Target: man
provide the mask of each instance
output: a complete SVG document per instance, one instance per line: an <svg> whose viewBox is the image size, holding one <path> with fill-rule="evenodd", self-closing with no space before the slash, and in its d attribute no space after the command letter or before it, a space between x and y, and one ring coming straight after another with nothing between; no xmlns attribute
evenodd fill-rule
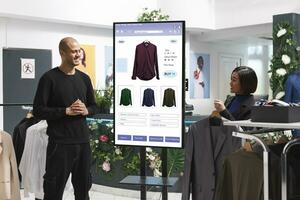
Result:
<svg viewBox="0 0 300 200"><path fill-rule="evenodd" d="M61 40L59 44L59 50L61 58L61 65L46 72L40 79L34 100L33 113L37 118L47 120L48 125L47 132L49 139L46 158L46 172L44 176L44 200L61 200L63 195L65 184L71 172L72 174L72 183L74 190L75 200L89 200L88 192L91 186L90 166L91 156L91 152L89 142L89 131L86 122L86 116L94 114L98 111L95 101L92 85L89 76L74 68L81 63L81 52L79 43L74 38L66 37Z"/></svg>

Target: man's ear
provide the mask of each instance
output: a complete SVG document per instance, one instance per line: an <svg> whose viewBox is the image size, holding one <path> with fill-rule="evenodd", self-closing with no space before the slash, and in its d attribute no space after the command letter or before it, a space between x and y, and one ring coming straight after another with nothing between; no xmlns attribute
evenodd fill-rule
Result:
<svg viewBox="0 0 300 200"><path fill-rule="evenodd" d="M64 55L64 51L63 50L59 50L60 55Z"/></svg>

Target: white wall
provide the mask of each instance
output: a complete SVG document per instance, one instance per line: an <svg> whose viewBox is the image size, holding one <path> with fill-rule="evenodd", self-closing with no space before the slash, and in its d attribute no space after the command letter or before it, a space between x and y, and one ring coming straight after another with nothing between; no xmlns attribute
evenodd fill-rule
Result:
<svg viewBox="0 0 300 200"><path fill-rule="evenodd" d="M272 22L272 16L274 15L288 13L300 13L300 0L290 0L286 1L280 0L251 0L247 1L243 0L215 0L215 29L244 26L257 24L261 24L268 23Z"/></svg>
<svg viewBox="0 0 300 200"><path fill-rule="evenodd" d="M17 17L24 19L28 18L33 19L52 21L64 21L70 23L95 25L100 26L112 26L112 22L123 21L136 21L138 13L142 12L142 8L147 7L152 9L157 7L157 0L111 0L107 1L95 0L84 0L86 1L78 0L42 0L44 1L36 0L0 0L0 16Z"/></svg>
<svg viewBox="0 0 300 200"><path fill-rule="evenodd" d="M161 8L163 12L169 14L171 18L171 20L186 20L186 26L189 28L213 29L214 29L214 1L216 0L184 0L186 1L178 0L158 0L158 8Z"/></svg>
<svg viewBox="0 0 300 200"><path fill-rule="evenodd" d="M95 45L95 53L96 77L97 81L96 86L99 88L104 88L105 84L104 54L104 46L113 46L112 29L94 28L90 28L81 26L41 22L10 19L0 18L0 49L1 47L0 56L0 103L3 103L3 79L2 72L3 68L2 57L2 48L6 47L23 48L44 49L48 49L52 50L52 61L53 67L60 65L60 56L58 50L58 43L63 37L70 36L74 37L82 44ZM0 129L3 129L3 113L1 105L0 108Z"/></svg>
<svg viewBox="0 0 300 200"><path fill-rule="evenodd" d="M8 20L6 27L7 34L6 32L7 37L5 47L26 48L51 49L53 58L52 59L53 66L57 66L60 65L60 56L58 50L58 43L62 38L67 36L71 36L75 38L82 44L95 45L96 62L97 82L96 86L104 86L104 46L112 46L113 41L112 36L112 30L108 29L94 28L90 28L81 26L61 24L49 23L38 22L21 20Z"/></svg>
<svg viewBox="0 0 300 200"><path fill-rule="evenodd" d="M220 55L237 56L237 57L241 56L244 58L242 64L243 65L248 65L253 68L256 72L258 77L258 88L255 94L268 94L268 79L267 72L268 68L269 50L268 46L254 45L244 44L235 44L231 42L225 43L227 42L204 42L200 41L195 37L188 34L187 40L186 53L186 74L188 75L190 72L189 55L190 51L197 53L201 53L210 54L210 99L190 99L188 93L186 93L186 102L194 105L194 114L208 115L214 110L213 103L214 99L218 99L225 100L224 94L230 94L230 91L220 91L220 84L225 84L229 85L230 79L230 75L231 71L227 74L221 74L222 68L223 66L220 65ZM262 51L261 54L249 54L249 47L256 47L261 46ZM249 62L254 60L258 60L262 62L261 65L258 65L253 62Z"/></svg>
<svg viewBox="0 0 300 200"><path fill-rule="evenodd" d="M229 80L219 80L219 57L220 53L239 54L246 55L246 47L234 46L224 46L212 43L209 43L198 41L196 37L190 36L190 51L197 53L201 53L210 54L210 99L190 99L188 94L186 94L186 99L187 103L194 105L194 114L208 115L214 110L213 103L214 99L220 99L219 90L219 83L229 84ZM186 64L186 74L190 74L190 66L188 62ZM189 60L189 53L187 50L187 60Z"/></svg>

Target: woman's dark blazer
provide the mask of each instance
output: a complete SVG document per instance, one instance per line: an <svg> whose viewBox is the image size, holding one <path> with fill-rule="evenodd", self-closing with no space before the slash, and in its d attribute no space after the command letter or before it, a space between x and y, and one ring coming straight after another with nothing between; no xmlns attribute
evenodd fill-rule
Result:
<svg viewBox="0 0 300 200"><path fill-rule="evenodd" d="M241 103L241 104L235 112L231 113L226 109L224 111L220 112L220 115L225 118L232 121L237 120L245 120L250 119L251 115L251 107L254 105L255 101L253 95L249 95L248 98L244 99ZM232 102L235 96L229 96L224 103L226 107Z"/></svg>

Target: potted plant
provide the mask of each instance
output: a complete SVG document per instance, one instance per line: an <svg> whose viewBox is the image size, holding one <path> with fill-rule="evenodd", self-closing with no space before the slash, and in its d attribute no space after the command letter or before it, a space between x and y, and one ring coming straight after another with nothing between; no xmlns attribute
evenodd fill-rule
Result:
<svg viewBox="0 0 300 200"><path fill-rule="evenodd" d="M113 99L113 88L114 87L110 86L103 90L95 90L95 98L97 106L100 108L100 112L106 114L110 113L110 109L112 105Z"/></svg>

